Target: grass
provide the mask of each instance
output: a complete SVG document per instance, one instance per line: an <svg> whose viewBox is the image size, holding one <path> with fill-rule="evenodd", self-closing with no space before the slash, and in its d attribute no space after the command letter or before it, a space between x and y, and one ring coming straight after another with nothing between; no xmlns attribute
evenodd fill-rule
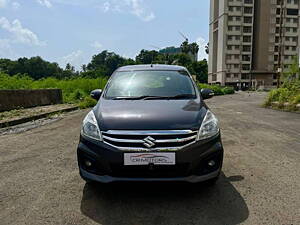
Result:
<svg viewBox="0 0 300 225"><path fill-rule="evenodd" d="M265 106L270 107L270 106L279 108L280 109L286 109L290 111L294 111L297 110L297 104L300 104L300 81L298 80L299 81L289 82L285 82L283 86L282 87L277 89L271 90L264 104ZM275 106L274 106L273 102L277 102L279 103Z"/></svg>
<svg viewBox="0 0 300 225"><path fill-rule="evenodd" d="M63 99L64 103L77 103L81 107L88 106L88 107L95 103L89 96L90 92L95 89L103 89L107 82L107 77L101 77L93 79L92 78L76 77L78 78L66 79L61 80L54 78L49 78L38 80L34 80L27 76L21 75L9 76L0 72L0 89L46 89L55 88L62 89L63 95Z"/></svg>

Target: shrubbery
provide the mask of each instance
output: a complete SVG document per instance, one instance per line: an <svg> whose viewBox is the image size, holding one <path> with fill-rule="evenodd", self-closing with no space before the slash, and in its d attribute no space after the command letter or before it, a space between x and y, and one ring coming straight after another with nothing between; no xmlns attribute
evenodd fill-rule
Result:
<svg viewBox="0 0 300 225"><path fill-rule="evenodd" d="M92 90L104 88L107 81L107 77L101 77L93 79L91 78L86 78L80 77L60 80L55 78L49 78L38 80L34 80L30 77L21 75L9 76L0 72L0 89L44 89L55 88L62 89L64 102L67 103L76 103L84 101L87 106L91 103L90 99L86 99L89 95Z"/></svg>
<svg viewBox="0 0 300 225"><path fill-rule="evenodd" d="M215 95L222 95L233 94L235 93L234 88L230 87L223 87L216 85L210 85L206 84L198 83L198 86L200 90L206 88L210 89L214 91Z"/></svg>
<svg viewBox="0 0 300 225"><path fill-rule="evenodd" d="M285 82L282 86L282 87L277 89L271 90L269 94L265 103L266 106L270 106L273 104L271 103L278 102L279 104L279 108L282 108L284 105L284 103L289 103L290 105L289 109L295 109L296 104L300 104L300 80L297 81L289 82Z"/></svg>

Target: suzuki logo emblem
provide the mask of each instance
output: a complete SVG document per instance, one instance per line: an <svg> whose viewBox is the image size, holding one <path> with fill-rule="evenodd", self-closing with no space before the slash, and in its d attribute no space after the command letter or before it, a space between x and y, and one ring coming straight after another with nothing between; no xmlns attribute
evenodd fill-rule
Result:
<svg viewBox="0 0 300 225"><path fill-rule="evenodd" d="M147 137L143 140L145 142L142 144L149 148L153 148L151 147L155 146L155 139L149 136Z"/></svg>

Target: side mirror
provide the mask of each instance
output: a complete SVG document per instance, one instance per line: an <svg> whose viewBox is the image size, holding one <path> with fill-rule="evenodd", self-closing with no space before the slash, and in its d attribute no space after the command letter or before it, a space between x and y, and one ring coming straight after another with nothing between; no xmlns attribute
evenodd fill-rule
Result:
<svg viewBox="0 0 300 225"><path fill-rule="evenodd" d="M201 89L201 95L204 100L207 99L209 99L213 97L214 96L214 92L210 89Z"/></svg>
<svg viewBox="0 0 300 225"><path fill-rule="evenodd" d="M95 89L97 90L93 90L90 94L90 96L94 99L98 101L100 98L102 93L102 89Z"/></svg>

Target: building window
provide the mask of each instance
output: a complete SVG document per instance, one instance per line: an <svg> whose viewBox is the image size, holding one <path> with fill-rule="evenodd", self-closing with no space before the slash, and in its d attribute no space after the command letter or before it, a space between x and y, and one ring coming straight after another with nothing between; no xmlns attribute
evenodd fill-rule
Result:
<svg viewBox="0 0 300 225"><path fill-rule="evenodd" d="M244 64L243 66L242 64L242 69L245 70L250 70L250 65L248 64Z"/></svg>
<svg viewBox="0 0 300 225"><path fill-rule="evenodd" d="M231 59L231 55L227 54L226 57L227 60L230 60Z"/></svg>
<svg viewBox="0 0 300 225"><path fill-rule="evenodd" d="M240 26L236 26L235 29L236 31L240 31L241 27Z"/></svg>
<svg viewBox="0 0 300 225"><path fill-rule="evenodd" d="M289 50L290 47L289 46L285 46L285 50Z"/></svg>
<svg viewBox="0 0 300 225"><path fill-rule="evenodd" d="M239 64L234 64L234 68L237 69L239 68Z"/></svg>
<svg viewBox="0 0 300 225"><path fill-rule="evenodd" d="M239 55L234 55L235 60L236 59L239 59Z"/></svg>
<svg viewBox="0 0 300 225"><path fill-rule="evenodd" d="M233 21L233 17L231 16L229 16L228 19L229 21Z"/></svg>
<svg viewBox="0 0 300 225"><path fill-rule="evenodd" d="M244 36L243 38L243 42L249 43L250 41L251 43L251 36Z"/></svg>
<svg viewBox="0 0 300 225"><path fill-rule="evenodd" d="M288 60L290 58L288 57L290 56L286 55L285 54L284 59Z"/></svg>
<svg viewBox="0 0 300 225"><path fill-rule="evenodd" d="M297 28L293 28L293 32L296 33L297 33Z"/></svg>
<svg viewBox="0 0 300 225"><path fill-rule="evenodd" d="M298 16L298 9L287 9L287 15L293 15Z"/></svg>
<svg viewBox="0 0 300 225"><path fill-rule="evenodd" d="M253 0L244 0L244 3L247 4L253 4Z"/></svg>
<svg viewBox="0 0 300 225"><path fill-rule="evenodd" d="M250 75L248 74L242 74L241 79L249 79Z"/></svg>
<svg viewBox="0 0 300 225"><path fill-rule="evenodd" d="M241 21L241 17L237 16L236 17L236 21Z"/></svg>
<svg viewBox="0 0 300 225"><path fill-rule="evenodd" d="M235 45L235 50L239 50L240 48L240 46L239 45Z"/></svg>
<svg viewBox="0 0 300 225"><path fill-rule="evenodd" d="M294 18L293 21L294 23L298 23L298 19Z"/></svg>
<svg viewBox="0 0 300 225"><path fill-rule="evenodd" d="M277 62L278 60L278 55L274 55L274 61Z"/></svg>
<svg viewBox="0 0 300 225"><path fill-rule="evenodd" d="M242 58L243 61L250 61L250 56L248 55L243 55Z"/></svg>
<svg viewBox="0 0 300 225"><path fill-rule="evenodd" d="M226 78L231 78L231 74L226 74Z"/></svg>
<svg viewBox="0 0 300 225"><path fill-rule="evenodd" d="M234 74L234 78L239 78L239 74Z"/></svg>
<svg viewBox="0 0 300 225"><path fill-rule="evenodd" d="M232 26L228 26L228 30L230 31L234 30L232 29L233 27Z"/></svg>
<svg viewBox="0 0 300 225"><path fill-rule="evenodd" d="M213 74L212 77L212 81L216 81L217 79L217 78L216 74Z"/></svg>
<svg viewBox="0 0 300 225"><path fill-rule="evenodd" d="M233 38L233 36L229 35L228 36L228 40L230 40L230 42Z"/></svg>
<svg viewBox="0 0 300 225"><path fill-rule="evenodd" d="M227 48L228 50L232 50L232 45L228 45Z"/></svg>
<svg viewBox="0 0 300 225"><path fill-rule="evenodd" d="M290 32L290 28L288 27L284 29L286 29L286 32ZM279 31L279 27L278 30ZM278 33L279 33L280 32L278 32Z"/></svg>
<svg viewBox="0 0 300 225"><path fill-rule="evenodd" d="M292 49L292 51L296 51L297 50L296 46L293 46Z"/></svg>
<svg viewBox="0 0 300 225"><path fill-rule="evenodd" d="M243 46L243 51L246 52L250 52L251 50L251 46Z"/></svg>
<svg viewBox="0 0 300 225"><path fill-rule="evenodd" d="M292 41L294 42L298 42L298 38L296 37L292 37Z"/></svg>
<svg viewBox="0 0 300 225"><path fill-rule="evenodd" d="M227 9L231 12L233 11L233 7L231 6Z"/></svg>
<svg viewBox="0 0 300 225"><path fill-rule="evenodd" d="M239 6L237 6L236 9L236 11L241 11L241 7Z"/></svg>
<svg viewBox="0 0 300 225"><path fill-rule="evenodd" d="M285 40L288 41L291 39L288 37L286 37Z"/></svg>
<svg viewBox="0 0 300 225"><path fill-rule="evenodd" d="M252 23L252 17L244 17L244 23Z"/></svg>
<svg viewBox="0 0 300 225"><path fill-rule="evenodd" d="M245 7L244 9L244 13L247 14L252 14L252 7Z"/></svg>
<svg viewBox="0 0 300 225"><path fill-rule="evenodd" d="M292 3L292 0L287 0L287 3L290 4Z"/></svg>
<svg viewBox="0 0 300 225"><path fill-rule="evenodd" d="M243 28L243 32L246 33L251 33L252 31L252 27L248 26L244 27Z"/></svg>

